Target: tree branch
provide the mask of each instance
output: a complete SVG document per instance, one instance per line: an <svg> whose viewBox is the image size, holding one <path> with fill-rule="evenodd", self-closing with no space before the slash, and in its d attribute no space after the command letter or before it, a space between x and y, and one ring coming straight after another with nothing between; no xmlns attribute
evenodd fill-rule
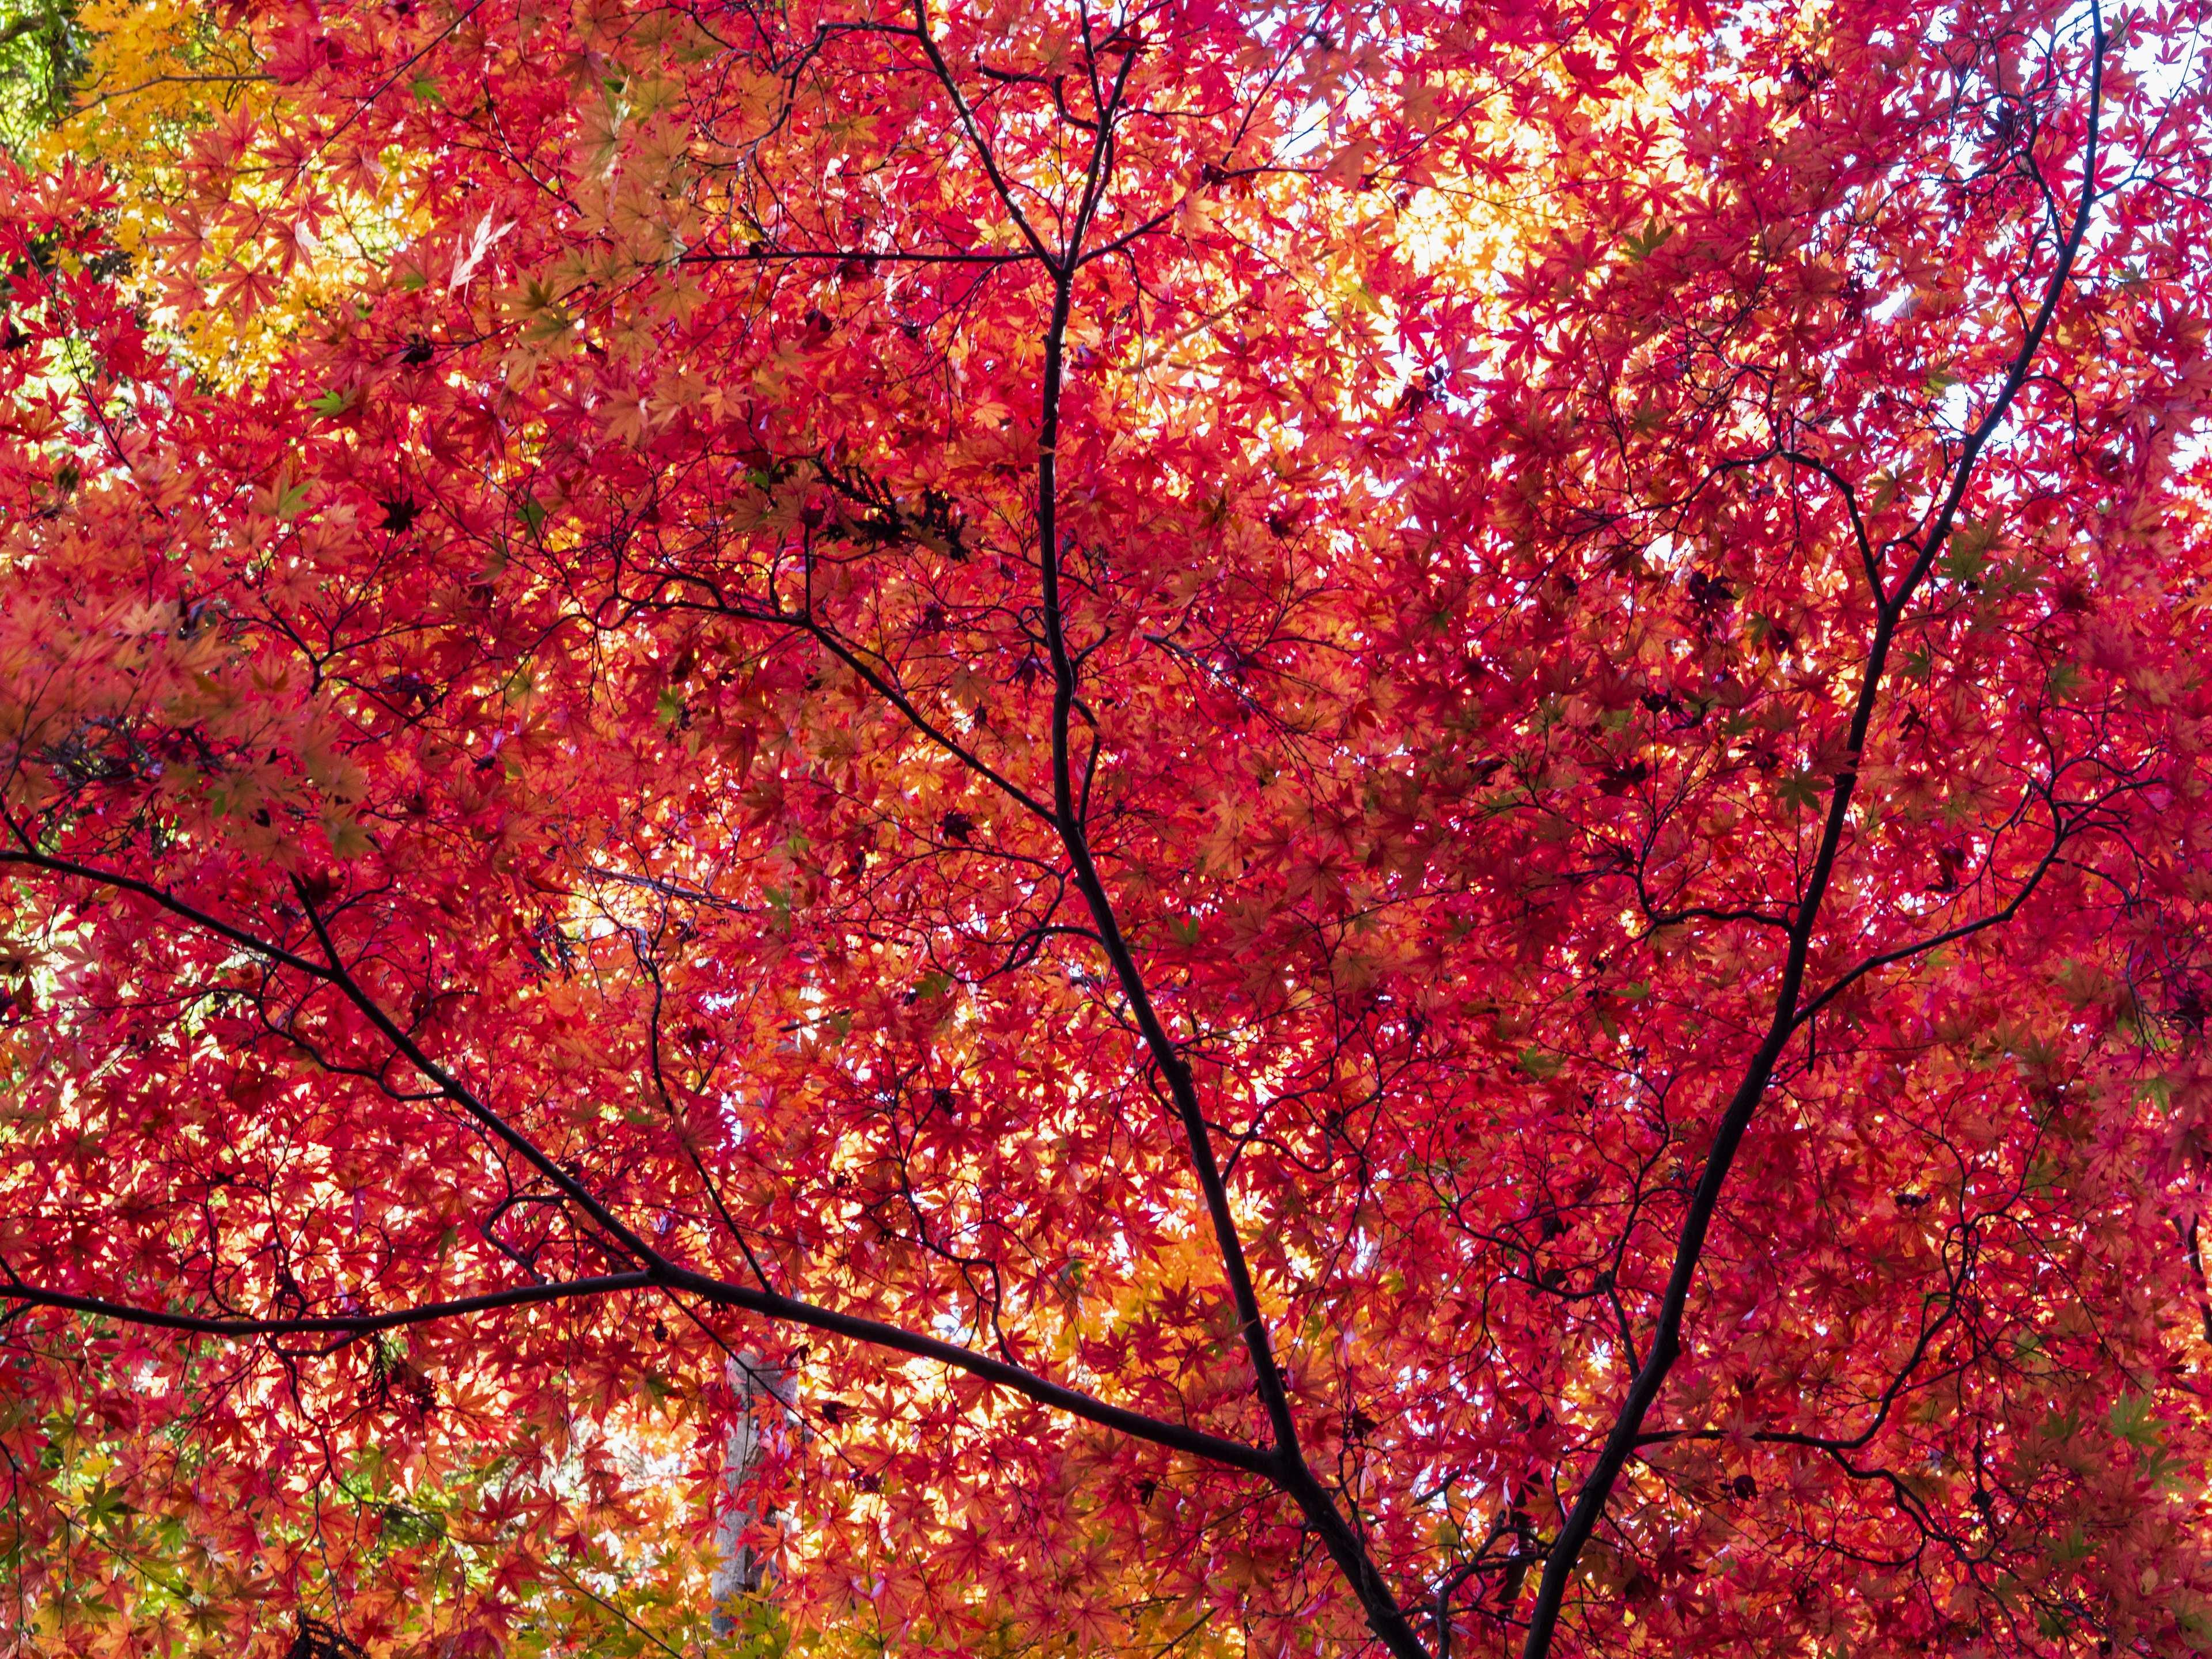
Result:
<svg viewBox="0 0 2212 1659"><path fill-rule="evenodd" d="M2036 314L1995 401L1962 451L1954 480L1917 557L1892 595L1875 587L1876 620L1849 736L1844 767L1838 772L1818 850L1800 901L1768 1029L1723 1114L1680 1233L1652 1342L1598 1458L1548 1553L1523 1646L1523 1659L1547 1659L1575 1568L1662 1385L1680 1352L1680 1332L1688 1297L1728 1172L1780 1055L1797 1026L1799 995L1814 931L1837 860L1863 747L1879 699L1893 638L1905 606L1948 540L1975 463L2027 380L2032 362L2072 271L2093 213L2106 39L2100 0L2092 0L2093 39L2087 137L2079 206Z"/></svg>

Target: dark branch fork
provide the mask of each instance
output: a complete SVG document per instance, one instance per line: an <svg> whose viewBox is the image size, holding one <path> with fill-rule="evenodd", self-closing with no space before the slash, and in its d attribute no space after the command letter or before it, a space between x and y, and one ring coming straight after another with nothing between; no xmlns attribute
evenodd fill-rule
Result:
<svg viewBox="0 0 2212 1659"><path fill-rule="evenodd" d="M923 0L915 0L918 36L998 198L1052 276L1052 306L1045 335L1036 478L1035 537L1041 585L1041 613L1054 684L1050 720L1052 819L1148 1058L1165 1083L1182 1128L1273 1443L1257 1468L1296 1503L1360 1601L1374 1632L1399 1659L1427 1659L1422 1645L1354 1526L1313 1471L1305 1457L1189 1063L1162 1021L1089 846L1073 763L1070 721L1078 703L1078 656L1069 647L1062 596L1057 517L1057 468L1066 332L1085 239L1112 173L1116 119L1137 53L1127 53L1098 106L1080 188L1062 249L1048 248L1021 210L929 29Z"/></svg>
<svg viewBox="0 0 2212 1659"><path fill-rule="evenodd" d="M1813 865L1799 898L1768 1029L1722 1115L1681 1227L1651 1342L1600 1453L1549 1552L1523 1644L1523 1659L1546 1659L1577 1564L1629 1458L1635 1454L1659 1392L1680 1354L1684 1313L1728 1173L1778 1061L1795 1034L1838 988L1800 1001L1814 934L1839 853L1857 780L1857 767L1879 703L1893 638L1905 611L1948 540L1979 459L2026 384L2094 216L2106 39L2100 0L2093 0L2087 131L2078 204L2035 313L1992 404L1967 436L1937 512L1893 590L1883 586L1878 568L1869 566L1875 620L1848 734L1844 766L1837 774ZM1841 986L1899 958L1891 952L1842 976ZM2027 898L2025 890L1998 915L2007 919Z"/></svg>
<svg viewBox="0 0 2212 1659"><path fill-rule="evenodd" d="M271 1318L214 1317L36 1287L0 1266L0 1303L47 1307L181 1332L238 1338L325 1334L347 1340L433 1320L537 1304L651 1290L816 1329L952 1366L1083 1420L1218 1465L1261 1475L1284 1487L1307 1510L1340 1562L1364 1565L1356 1580L1394 1619L1397 1613L1347 1524L1297 1453L1295 1433L1188 1071L1151 1006L1076 819L1066 761L1074 670L1060 624L1056 565L1044 558L1048 625L1056 671L1054 803L1047 808L985 768L977 768L1061 830L1118 973L1140 1005L1147 1038L1162 1060L1200 1153L1201 1177L1231 1258L1246 1337L1262 1368L1262 1391L1282 1443L1270 1451L1116 1406L1003 1360L885 1322L823 1307L772 1288L735 1285L692 1270L660 1253L574 1176L418 1044L349 972L311 896L295 882L294 893L314 934L321 960L257 933L155 883L43 852L25 826L10 823L17 845L0 852L0 864L136 894L192 928L336 991L444 1099L511 1151L591 1221L612 1252L639 1265L635 1270L550 1284L533 1284L384 1313L311 1314ZM1019 210L917 8L918 37L1034 253L1054 274L1055 301L1048 341L1048 428L1040 465L1041 535L1048 549L1060 367L1077 255L1054 252ZM1112 86L1094 141L1071 249L1093 217L1110 169L1113 121L1135 56L1128 53ZM890 698L923 732L958 750L902 697ZM880 692L891 695L863 662L848 662ZM1419 1656L1408 1630L1400 1652Z"/></svg>
<svg viewBox="0 0 2212 1659"><path fill-rule="evenodd" d="M1137 53L1128 52L1099 100L1080 191L1061 247L1051 245L1020 205L916 0L915 39L945 92L995 193L1052 282L1053 303L1046 334L1036 504L1042 619L1055 682L1052 716L1052 801L1046 805L967 752L834 635L779 611L773 621L795 623L890 701L912 724L1055 829L1149 1057L1166 1083L1187 1140L1275 1443L1265 1449L1118 1407L974 1350L781 1293L762 1275L757 1287L736 1285L694 1271L660 1253L577 1178L419 1045L350 973L310 893L293 884L322 959L256 933L157 884L43 852L21 824L0 863L134 893L195 929L337 992L444 1099L511 1151L591 1222L612 1255L637 1264L634 1270L555 1283L537 1283L385 1313L309 1314L275 1318L213 1317L44 1289L0 1266L0 1301L113 1318L159 1328L237 1338L322 1334L346 1341L427 1321L526 1305L651 1290L827 1332L960 1369L1079 1419L1216 1464L1262 1476L1295 1501L1358 1595L1376 1632L1401 1659L1427 1658L1354 1528L1305 1460L1188 1063L1161 1021L1090 849L1070 757L1070 715L1082 703L1076 684L1081 655L1066 641L1056 535L1056 459L1066 334L1077 274L1089 263L1083 246L1112 173L1115 126Z"/></svg>
<svg viewBox="0 0 2212 1659"><path fill-rule="evenodd" d="M1085 1420L1222 1465L1267 1474L1273 1468L1267 1455L1243 1443L1106 1402L1014 1364L883 1322L821 1306L769 1288L735 1285L690 1269L665 1255L620 1218L587 1187L420 1047L343 966L318 910L295 889L325 957L321 963L240 929L152 884L27 851L0 852L0 861L138 893L181 920L326 985L352 1005L397 1054L423 1076L441 1097L519 1157L591 1220L613 1252L640 1265L630 1272L552 1284L532 1285L384 1314L301 1316L264 1319L212 1318L82 1297L28 1285L10 1268L1 1268L0 1301L70 1310L161 1328L240 1337L317 1334L358 1336L434 1319L522 1304L650 1289L817 1329L954 1366Z"/></svg>

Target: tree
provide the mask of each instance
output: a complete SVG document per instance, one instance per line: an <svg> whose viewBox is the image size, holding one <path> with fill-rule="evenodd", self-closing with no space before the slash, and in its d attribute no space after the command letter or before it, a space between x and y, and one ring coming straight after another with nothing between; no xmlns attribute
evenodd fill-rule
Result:
<svg viewBox="0 0 2212 1659"><path fill-rule="evenodd" d="M1684 1648L2174 1652L2212 1641L2203 1463L2212 1316L2197 1246L2208 1105L2203 459L2207 138L2195 9L1844 0L1819 10L1518 3L1492 9L401 3L235 9L269 81L177 147L167 229L118 255L114 187L76 162L8 180L0 647L11 1085L4 1157L10 1559L27 1644L465 1652L702 1642L720 1447L767 1449L721 1516L775 1589L740 1638L978 1651L1031 1645L1548 1654ZM283 301L283 325L228 368L202 349Z"/></svg>
<svg viewBox="0 0 2212 1659"><path fill-rule="evenodd" d="M72 28L74 9L58 0L32 0L0 9L0 143L13 148L35 134L50 120L68 92L78 57Z"/></svg>

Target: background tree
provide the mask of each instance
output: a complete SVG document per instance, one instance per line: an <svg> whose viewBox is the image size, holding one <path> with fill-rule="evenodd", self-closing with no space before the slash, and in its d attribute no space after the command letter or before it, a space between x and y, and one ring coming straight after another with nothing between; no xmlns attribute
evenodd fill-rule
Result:
<svg viewBox="0 0 2212 1659"><path fill-rule="evenodd" d="M826 1632L901 1650L1104 1647L1631 1652L1649 1647L2176 1651L2212 1637L2203 1553L2203 104L2194 10L2033 5L1218 9L477 4L237 10L267 82L177 151L167 227L125 269L114 187L75 163L8 184L0 655L12 1084L0 1209L15 1619L27 1644L468 1650L705 1641L705 1576L719 1455L741 1409L775 1452L731 1504L779 1588L744 1640ZM298 305L234 386L190 343ZM740 1356L790 1394L732 1386Z"/></svg>
<svg viewBox="0 0 2212 1659"><path fill-rule="evenodd" d="M0 143L18 150L49 125L66 102L71 83L81 66L81 43L75 25L75 8L56 0L27 0L0 9Z"/></svg>

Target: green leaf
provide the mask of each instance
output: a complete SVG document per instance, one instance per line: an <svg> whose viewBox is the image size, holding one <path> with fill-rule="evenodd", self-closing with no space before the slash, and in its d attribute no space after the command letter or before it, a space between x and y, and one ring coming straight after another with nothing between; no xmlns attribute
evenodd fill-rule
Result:
<svg viewBox="0 0 2212 1659"><path fill-rule="evenodd" d="M1777 792L1779 799L1795 809L1811 811L1818 808L1820 793L1815 775L1810 770L1800 769L1781 782Z"/></svg>
<svg viewBox="0 0 2212 1659"><path fill-rule="evenodd" d="M1522 1050L1518 1058L1519 1066L1528 1074L1540 1080L1547 1080L1558 1075L1565 1065L1564 1057L1534 1048Z"/></svg>
<svg viewBox="0 0 2212 1659"><path fill-rule="evenodd" d="M1989 551L1997 537L1995 527L1970 518L1962 518L1953 533L1940 567L1942 575L1952 580L1973 580L1979 578L1989 562Z"/></svg>
<svg viewBox="0 0 2212 1659"><path fill-rule="evenodd" d="M2054 1564L2063 1566L2088 1559L2093 1551L2084 1528L2077 1522L2066 1533L2052 1539L2046 1549L2046 1554Z"/></svg>
<svg viewBox="0 0 2212 1659"><path fill-rule="evenodd" d="M2124 1394L2107 1413L2107 1423L2115 1435L2136 1447L2147 1449L2160 1444L2163 1428L2152 1415L2153 1396L2147 1392Z"/></svg>
<svg viewBox="0 0 2212 1659"><path fill-rule="evenodd" d="M2185 1490L2189 1484L2185 1462L2180 1455L2160 1448L2147 1450L2138 1462L2137 1474L2154 1488L2172 1492Z"/></svg>
<svg viewBox="0 0 2212 1659"><path fill-rule="evenodd" d="M1649 220L1644 230L1627 238L1624 246L1632 260L1640 264L1674 234L1676 228L1671 225L1662 225L1656 217Z"/></svg>
<svg viewBox="0 0 2212 1659"><path fill-rule="evenodd" d="M331 389L319 397L310 400L307 406L318 413L325 416L335 416L343 412L352 402L353 394L350 391L343 389Z"/></svg>
<svg viewBox="0 0 2212 1659"><path fill-rule="evenodd" d="M357 858L373 850L374 842L368 830L357 821L349 817L326 812L320 819L332 856L343 860Z"/></svg>
<svg viewBox="0 0 2212 1659"><path fill-rule="evenodd" d="M526 497L515 508L516 516L526 525L533 535L539 532L547 516L547 509L533 497Z"/></svg>

